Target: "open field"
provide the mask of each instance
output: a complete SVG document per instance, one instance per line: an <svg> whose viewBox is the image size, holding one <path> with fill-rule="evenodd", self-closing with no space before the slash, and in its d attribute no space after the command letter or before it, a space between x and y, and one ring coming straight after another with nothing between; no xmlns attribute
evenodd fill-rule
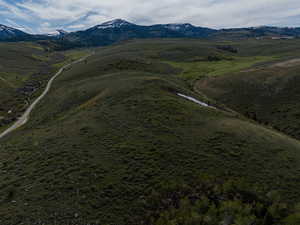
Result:
<svg viewBox="0 0 300 225"><path fill-rule="evenodd" d="M85 56L89 55L91 50L87 49L75 49L77 50L72 50L64 51L64 53L65 57L66 57L64 61L59 63L54 64L53 66L58 69L67 64L77 60Z"/></svg>
<svg viewBox="0 0 300 225"><path fill-rule="evenodd" d="M201 78L209 76L217 76L226 74L231 73L238 72L244 69L260 63L271 61L277 59L276 57L266 56L255 56L253 57L234 57L226 59L222 59L217 61L213 61L183 62L169 62L173 66L182 69L181 77L185 79L194 81Z"/></svg>

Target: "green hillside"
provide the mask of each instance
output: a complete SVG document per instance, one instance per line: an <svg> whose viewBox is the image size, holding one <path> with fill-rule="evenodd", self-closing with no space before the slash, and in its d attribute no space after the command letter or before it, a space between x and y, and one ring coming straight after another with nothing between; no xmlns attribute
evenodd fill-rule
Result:
<svg viewBox="0 0 300 225"><path fill-rule="evenodd" d="M25 110L28 105L39 93L49 79L63 64L76 59L87 53L87 50L75 50L64 52L56 52L50 51L35 43L25 42L20 42L16 43L0 43L0 121L0 130L5 127L13 121Z"/></svg>
<svg viewBox="0 0 300 225"><path fill-rule="evenodd" d="M54 83L52 90L31 115L31 119L25 126L1 140L0 163L1 172L0 177L0 224L34 224L38 223L63 225L67 222L73 224L146 224L146 217L151 211L145 204L153 199L149 193L160 190L157 187L166 183L179 181L186 185L192 185L196 177L204 173L221 178L242 180L249 186L258 186L260 192L277 191L288 204L300 202L300 145L299 141L253 121L226 107L219 98L205 91L206 96L193 89L194 82L203 78L203 74L192 78L182 77L185 68L180 65L188 63L206 63L217 72L221 66L213 67L216 63L240 60L244 57L257 57L253 63L244 63L236 68L244 70L253 65L288 56L279 53L282 48L275 43L259 42L229 43L239 49L237 54L217 47L229 44L225 42L213 42L194 40L164 40L134 41L99 49L92 57L64 72ZM201 106L178 96L178 92L214 105L217 109ZM287 43L286 50L295 49L296 41L292 44ZM224 72L213 75L227 76Z"/></svg>
<svg viewBox="0 0 300 225"><path fill-rule="evenodd" d="M196 83L196 89L219 102L224 104L231 108L260 123L273 128L289 135L299 140L300 136L299 128L300 124L300 105L299 101L300 93L299 87L300 83L300 65L299 52L295 41L295 48L288 51L283 51L282 55L278 55L278 59L272 62L260 64L250 68L231 73L227 73L223 76L212 76L201 79ZM283 49L287 48L284 45Z"/></svg>
<svg viewBox="0 0 300 225"><path fill-rule="evenodd" d="M0 119L0 127L5 126L22 112L27 105L35 91L41 86L43 82L49 78L49 75L53 74L55 70L53 70L50 65L59 62L65 58L61 53L47 52L38 44L26 42L20 42L18 43L0 43Z"/></svg>

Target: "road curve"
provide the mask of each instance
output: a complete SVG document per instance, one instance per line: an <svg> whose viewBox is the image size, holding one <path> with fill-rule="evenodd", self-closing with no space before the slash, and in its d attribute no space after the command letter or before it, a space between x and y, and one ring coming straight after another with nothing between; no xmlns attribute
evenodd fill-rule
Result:
<svg viewBox="0 0 300 225"><path fill-rule="evenodd" d="M4 137L15 130L19 128L28 122L30 115L33 110L42 99L46 96L50 89L54 80L66 69L72 66L73 65L81 62L88 58L91 54L69 64L64 66L61 68L59 70L48 82L46 87L42 94L30 105L21 117L19 117L17 121L11 126L3 132L0 135L0 139Z"/></svg>

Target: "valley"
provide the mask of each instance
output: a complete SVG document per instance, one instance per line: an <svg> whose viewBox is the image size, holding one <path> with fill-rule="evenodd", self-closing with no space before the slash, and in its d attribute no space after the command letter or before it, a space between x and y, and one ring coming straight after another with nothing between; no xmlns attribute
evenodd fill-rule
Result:
<svg viewBox="0 0 300 225"><path fill-rule="evenodd" d="M34 109L37 104L44 98L49 91L53 82L55 79L57 77L63 72L74 64L81 62L87 59L88 56L85 56L85 57L66 65L59 69L59 70L48 82L45 89L40 96L29 105L28 105L26 110L22 116L20 116L14 124L3 132L4 133L0 133L0 139L9 134L15 130L26 124L29 119L30 114Z"/></svg>
<svg viewBox="0 0 300 225"><path fill-rule="evenodd" d="M25 42L20 42L18 43L4 43L0 44L1 53L0 72L0 118L0 130L12 123L24 112L32 101L39 95L41 90L56 71L58 66L62 67L64 64L77 59L88 53L87 51L80 51L79 55L77 50L69 51L65 53L55 52L48 51L41 46L35 43Z"/></svg>

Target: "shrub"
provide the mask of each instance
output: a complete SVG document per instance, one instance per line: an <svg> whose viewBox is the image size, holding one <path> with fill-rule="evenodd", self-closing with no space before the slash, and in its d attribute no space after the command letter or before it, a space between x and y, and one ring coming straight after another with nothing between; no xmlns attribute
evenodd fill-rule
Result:
<svg viewBox="0 0 300 225"><path fill-rule="evenodd" d="M234 180L225 181L211 177L203 177L189 185L183 183L179 184L164 184L151 194L146 208L148 209L147 216L145 220L145 224L166 225L180 224L181 225L213 225L217 224L224 225L249 225L253 224L260 225L272 225L278 224L295 225L300 224L300 206L288 208L286 203L282 202L278 192L273 191L266 194L261 194L254 190L243 182Z"/></svg>

